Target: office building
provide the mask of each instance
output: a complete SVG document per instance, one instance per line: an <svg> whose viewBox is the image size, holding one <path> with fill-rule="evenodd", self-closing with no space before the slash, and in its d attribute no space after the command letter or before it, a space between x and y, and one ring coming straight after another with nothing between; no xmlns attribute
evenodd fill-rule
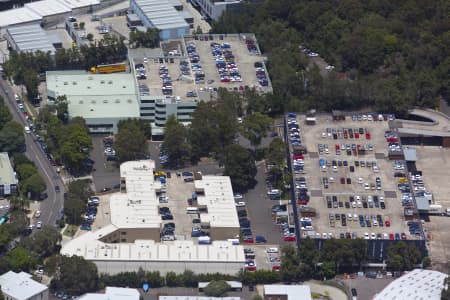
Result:
<svg viewBox="0 0 450 300"><path fill-rule="evenodd" d="M238 11L240 8L241 0L192 0L192 4L200 9L202 15L207 18L217 21L220 17L225 11Z"/></svg>
<svg viewBox="0 0 450 300"><path fill-rule="evenodd" d="M18 182L15 171L14 171L10 160L7 152L2 152L0 155L0 198L13 194L17 194Z"/></svg>

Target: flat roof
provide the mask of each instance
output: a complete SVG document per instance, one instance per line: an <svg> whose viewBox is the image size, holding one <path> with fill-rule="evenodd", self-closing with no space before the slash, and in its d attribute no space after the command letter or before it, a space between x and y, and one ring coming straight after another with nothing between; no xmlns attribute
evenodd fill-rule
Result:
<svg viewBox="0 0 450 300"><path fill-rule="evenodd" d="M30 24L26 25L21 25L10 27L7 30L9 37L16 45L18 51L41 51L45 53L49 51L53 53L56 51L44 29L43 30L39 24Z"/></svg>
<svg viewBox="0 0 450 300"><path fill-rule="evenodd" d="M18 182L15 173L13 169L7 152L1 152L0 155L0 184L17 184Z"/></svg>
<svg viewBox="0 0 450 300"><path fill-rule="evenodd" d="M442 290L444 287L444 281L449 275L436 271L419 269L415 269L392 282L373 298L373 300L396 300L400 299L423 300L440 300Z"/></svg>
<svg viewBox="0 0 450 300"><path fill-rule="evenodd" d="M40 283L33 280L32 275L25 272L16 273L12 271L10 271L0 276L0 281L1 291L16 299L29 299L49 289L48 287Z"/></svg>
<svg viewBox="0 0 450 300"><path fill-rule="evenodd" d="M135 0L135 2L141 9L150 22L156 27L161 30L168 29L178 28L183 27L189 27L186 21L181 17L179 13L174 7L168 0Z"/></svg>
<svg viewBox="0 0 450 300"><path fill-rule="evenodd" d="M139 300L140 296L139 290L130 288L112 287L106 287L105 293L88 293L81 296L77 299L84 300Z"/></svg>
<svg viewBox="0 0 450 300"><path fill-rule="evenodd" d="M195 296L159 296L158 300L241 300L241 297L215 297Z"/></svg>
<svg viewBox="0 0 450 300"><path fill-rule="evenodd" d="M242 282L236 281L226 281L230 286L231 288L236 289L241 288L243 287ZM201 289L207 287L210 282L198 282L198 288Z"/></svg>
<svg viewBox="0 0 450 300"><path fill-rule="evenodd" d="M264 295L287 295L287 299L290 300L298 299L307 300L312 300L311 294L310 287L306 285L264 285Z"/></svg>
<svg viewBox="0 0 450 300"><path fill-rule="evenodd" d="M152 160L144 160L140 161L130 161L121 164L120 169L121 178L124 178L126 183L126 193L115 193L110 196L111 223L119 228L160 228L161 220L158 209L159 203L155 190L161 187L161 183L154 180L153 170L155 169L155 162Z"/></svg>
<svg viewBox="0 0 450 300"><path fill-rule="evenodd" d="M26 7L24 7L19 8L15 9L7 10L0 12L0 27L6 27L12 25L24 23L36 22L40 22L42 20L42 16Z"/></svg>
<svg viewBox="0 0 450 300"><path fill-rule="evenodd" d="M234 245L228 241L214 241L209 245L199 245L191 241L176 240L170 243L158 243L153 240L137 240L133 243L105 243L95 238L91 232L87 232L77 238L72 240L63 246L61 250L61 254L70 256L74 255L81 256L88 260L117 261L165 261L176 262L180 261L201 262L244 262L245 259L242 245Z"/></svg>
<svg viewBox="0 0 450 300"><path fill-rule="evenodd" d="M48 16L60 14L63 14L71 12L71 7L64 3L64 2L57 0L42 0L44 1L40 1L28 3L25 6L40 15L44 17L44 16Z"/></svg>
<svg viewBox="0 0 450 300"><path fill-rule="evenodd" d="M132 73L100 74L92 74L81 71L76 72L70 71L49 71L46 73L47 81L47 90L52 92L57 96L67 95L69 115L72 117L77 116L81 116L85 118L139 118L140 114L135 81Z"/></svg>
<svg viewBox="0 0 450 300"><path fill-rule="evenodd" d="M203 190L205 195L198 195L197 200L198 204L202 206L206 206L208 212L200 214L201 222L209 222L211 227L239 227L239 222L236 210L233 191L230 178L227 176L218 176L209 175L203 176L201 180L195 180L194 183L196 191Z"/></svg>
<svg viewBox="0 0 450 300"><path fill-rule="evenodd" d="M417 161L417 159L416 148L412 147L405 146L404 148L403 146L404 158L405 156L405 161Z"/></svg>

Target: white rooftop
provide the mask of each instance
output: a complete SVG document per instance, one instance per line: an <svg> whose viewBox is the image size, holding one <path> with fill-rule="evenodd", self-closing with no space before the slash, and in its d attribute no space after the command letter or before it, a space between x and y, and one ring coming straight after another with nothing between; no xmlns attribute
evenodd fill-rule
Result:
<svg viewBox="0 0 450 300"><path fill-rule="evenodd" d="M69 115L72 117L80 116L86 118L138 118L140 115L136 87L133 75L129 73L105 74L90 74L83 71L76 72L70 71L50 71L46 73L47 81L47 89L49 94L54 93L55 97L67 95Z"/></svg>
<svg viewBox="0 0 450 300"><path fill-rule="evenodd" d="M241 297L215 297L195 296L159 296L158 300L241 300Z"/></svg>
<svg viewBox="0 0 450 300"><path fill-rule="evenodd" d="M133 243L120 243L108 244L95 239L99 236L88 232L65 244L61 250L61 254L70 256L74 255L81 256L88 260L115 261L174 261L205 262L244 262L245 259L242 245L232 245L232 243L227 241L213 241L211 245L200 245L196 244L192 241L187 241L177 240L173 242L164 244L156 242L152 240L137 240Z"/></svg>
<svg viewBox="0 0 450 300"><path fill-rule="evenodd" d="M102 237L106 236L120 228L160 228L161 219L158 213L159 202L156 197L155 191L160 185L160 181L154 181L153 172L156 163L151 160L143 160L139 161L131 161L120 164L120 176L126 180L126 193L117 193L112 195L110 200L111 216L111 224L96 231L88 231L65 244L61 250L61 254L70 256L74 255L81 256L89 260L103 260L162 261L229 262L245 262L243 247L227 241L215 241L210 245L198 245L191 241L178 240L168 243L157 243L152 240L137 240L133 243L118 243L110 244L99 241ZM223 179L228 177L219 176L221 182L225 182L226 189L231 195L231 199L234 203L230 182ZM210 185L214 181L207 179L214 176L203 176ZM235 208L234 215L237 219Z"/></svg>
<svg viewBox="0 0 450 300"><path fill-rule="evenodd" d="M310 287L306 285L264 285L264 295L287 295L287 299L290 300L295 300L299 299L304 300L312 300L311 294Z"/></svg>
<svg viewBox="0 0 450 300"><path fill-rule="evenodd" d="M136 3L141 9L152 24L156 27L161 30L183 27L189 27L186 21L182 18L177 10L166 0L135 0Z"/></svg>
<svg viewBox="0 0 450 300"><path fill-rule="evenodd" d="M139 290L130 288L110 287L106 287L105 293L88 293L78 298L80 300L139 300L140 296Z"/></svg>
<svg viewBox="0 0 450 300"><path fill-rule="evenodd" d="M16 179L15 173L13 169L7 152L0 152L0 184L17 184L18 182L17 177Z"/></svg>
<svg viewBox="0 0 450 300"><path fill-rule="evenodd" d="M4 11L0 12L0 28L10 26L10 25L21 24L32 22L41 22L44 17L49 17L49 16L66 14L70 13L72 9L85 7L87 6L100 4L100 0L45 0L41 1L37 1L25 4L24 7Z"/></svg>
<svg viewBox="0 0 450 300"><path fill-rule="evenodd" d="M211 227L239 227L239 222L236 210L233 191L230 179L228 176L202 176L202 179L194 181L196 191L200 190L204 190L204 195L198 195L197 200L198 204L207 206L208 213L204 213L200 214L201 220L203 222L209 222Z"/></svg>
<svg viewBox="0 0 450 300"><path fill-rule="evenodd" d="M31 279L32 275L24 272L17 273L10 271L0 276L0 281L1 291L18 300L26 300L47 290L48 287Z"/></svg>
<svg viewBox="0 0 450 300"><path fill-rule="evenodd" d="M131 161L121 164L120 168L121 178L125 178L126 186L126 193L116 193L111 195L110 199L111 223L118 228L160 228L161 220L158 209L159 201L156 196L155 189L159 189L162 184L158 181L154 181L153 171L155 167L154 161L150 160L142 160L140 161Z"/></svg>
<svg viewBox="0 0 450 300"><path fill-rule="evenodd" d="M442 290L444 287L444 281L449 275L436 271L419 269L415 269L392 282L373 298L373 300L398 300L402 299L415 300L440 300Z"/></svg>

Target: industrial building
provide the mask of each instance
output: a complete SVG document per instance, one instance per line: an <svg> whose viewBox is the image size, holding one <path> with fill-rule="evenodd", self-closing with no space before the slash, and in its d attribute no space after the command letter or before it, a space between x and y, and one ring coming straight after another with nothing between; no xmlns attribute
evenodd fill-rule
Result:
<svg viewBox="0 0 450 300"><path fill-rule="evenodd" d="M132 288L110 287L106 287L105 293L87 293L77 298L80 300L140 300L140 294L138 290Z"/></svg>
<svg viewBox="0 0 450 300"><path fill-rule="evenodd" d="M66 95L68 103L69 118L80 116L84 118L91 133L117 133L117 123L121 120L131 118L139 118L150 121L152 128L152 134L156 136L163 135L165 123L169 115L174 114L180 122L187 124L191 123L193 113L197 106L197 101L182 102L172 98L160 95L142 95L138 93L137 83L133 73L99 74L90 74L83 71L50 71L46 73L47 79L47 96L49 101L53 102L60 96Z"/></svg>
<svg viewBox="0 0 450 300"><path fill-rule="evenodd" d="M160 30L160 36L162 40L181 38L185 35L189 33L190 26L169 0L130 0L130 8L140 19L145 27L150 28L156 28Z"/></svg>
<svg viewBox="0 0 450 300"><path fill-rule="evenodd" d="M80 117L84 118L91 133L117 133L117 125L120 120L131 118L139 118L139 106L137 96L137 91L133 75L129 73L105 74L89 74L83 71L50 71L46 73L47 83L47 96L49 101L54 101L60 96L67 96L69 118Z"/></svg>
<svg viewBox="0 0 450 300"><path fill-rule="evenodd" d="M235 11L239 10L241 4L241 0L192 0L192 4L200 9L202 15L212 20L218 20L222 14L226 11Z"/></svg>
<svg viewBox="0 0 450 300"><path fill-rule="evenodd" d="M373 300L383 300L406 299L416 299L439 300L441 299L442 289L447 288L444 282L448 275L440 272L431 270L416 269L412 271L395 280L388 285L378 294L373 297Z"/></svg>
<svg viewBox="0 0 450 300"><path fill-rule="evenodd" d="M21 25L10 27L6 30L6 38L8 43L8 47L18 52L33 52L40 51L45 53L50 52L51 55L54 55L56 50L54 46L51 42L44 29L38 24L31 24L29 25Z"/></svg>
<svg viewBox="0 0 450 300"><path fill-rule="evenodd" d="M13 194L17 193L18 182L15 171L13 169L7 152L2 152L0 155L0 198Z"/></svg>
<svg viewBox="0 0 450 300"><path fill-rule="evenodd" d="M95 263L100 273L115 274L121 272L136 271L140 268L147 270L158 270L163 274L170 271L181 273L188 269L196 273L213 273L236 274L244 266L245 260L243 247L239 245L233 245L231 241L223 241L215 240L209 245L200 245L191 240L178 240L166 242L159 242L162 228L162 222L159 213L159 202L157 194L161 192L162 185L159 180L155 182L153 172L155 165L154 161L149 160L125 162L120 166L121 182L120 192L111 195L109 204L111 223L96 231L89 231L72 240L63 246L61 254L70 256L74 255L81 256ZM204 191L205 197L199 195L199 203L207 206L208 211L202 221L209 221L212 239L225 235L225 227L230 234L234 234L235 226L239 227L236 211L229 211L234 217L218 216L219 212L224 215L228 213L229 205L235 205L230 183L225 183L225 179L219 179L219 183L206 176L206 180L195 189L200 193ZM229 204L224 205L225 199L213 199L215 195L212 191L222 190L228 199ZM210 190L208 186L218 184Z"/></svg>
<svg viewBox="0 0 450 300"><path fill-rule="evenodd" d="M40 283L33 280L31 274L24 272L17 273L10 271L0 276L0 281L1 291L5 299L18 300L49 300L49 291L48 287Z"/></svg>
<svg viewBox="0 0 450 300"><path fill-rule="evenodd" d="M306 285L278 285L264 285L264 300L278 299L283 300L312 300L311 294L310 287Z"/></svg>

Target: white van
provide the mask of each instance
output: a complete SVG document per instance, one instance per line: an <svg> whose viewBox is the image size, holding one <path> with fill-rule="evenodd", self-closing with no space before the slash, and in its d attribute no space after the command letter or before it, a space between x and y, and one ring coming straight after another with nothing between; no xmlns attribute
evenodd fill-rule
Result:
<svg viewBox="0 0 450 300"><path fill-rule="evenodd" d="M199 213L199 209L196 207L187 207L186 212L188 214L197 214Z"/></svg>

